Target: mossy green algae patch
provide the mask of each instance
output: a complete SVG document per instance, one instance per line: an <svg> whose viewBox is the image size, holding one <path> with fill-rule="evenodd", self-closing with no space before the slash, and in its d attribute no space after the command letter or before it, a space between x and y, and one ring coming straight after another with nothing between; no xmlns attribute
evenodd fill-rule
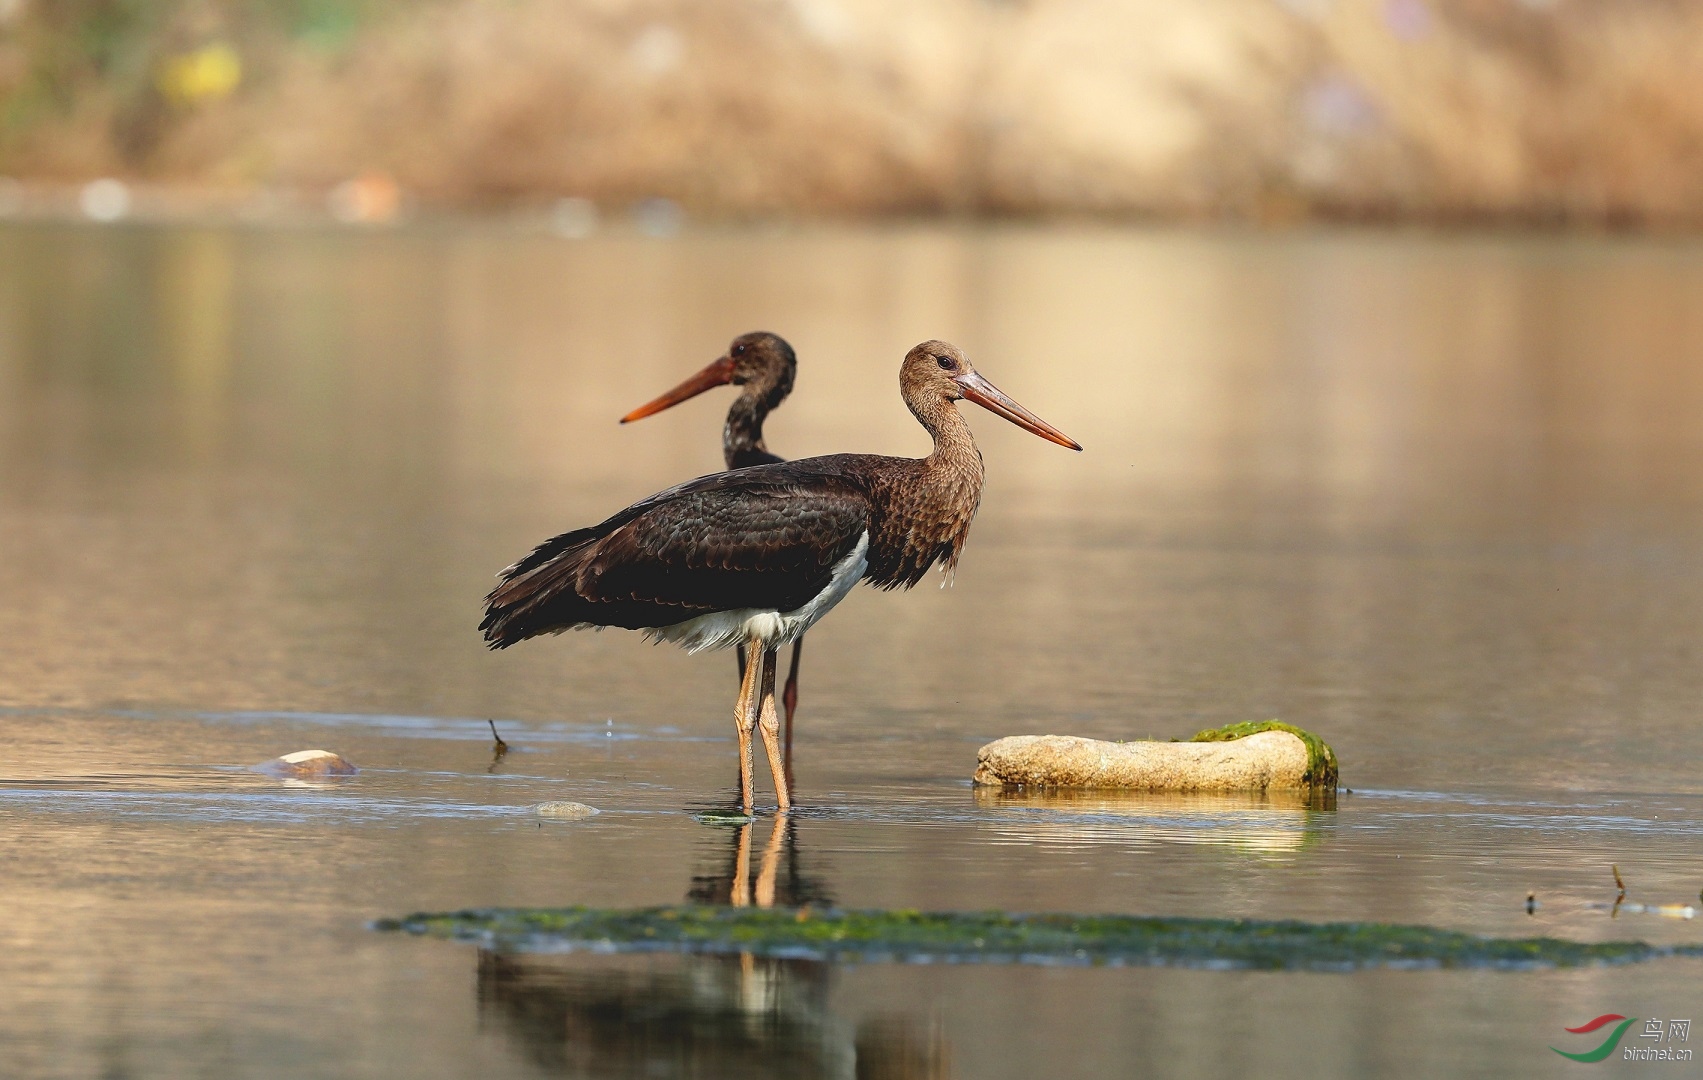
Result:
<svg viewBox="0 0 1703 1080"><path fill-rule="evenodd" d="M1308 771L1302 778L1303 783L1315 788L1327 788L1334 791L1338 783L1339 773L1337 759L1332 749L1319 736L1298 727L1278 720L1241 722L1214 729L1206 729L1196 733L1187 741L1194 742L1219 742L1232 741L1265 731L1276 730L1290 733L1301 739L1308 752Z"/></svg>
<svg viewBox="0 0 1703 1080"><path fill-rule="evenodd" d="M1703 956L1703 945L1660 947L1640 942L1583 943L1551 938L1492 938L1427 927L1377 923L1334 923L1100 915L973 913L928 913L911 910L857 911L680 906L637 909L479 909L379 921L374 928L472 941L503 950L675 951L852 961L1051 963L1263 969L1344 970L1372 967L1510 968L1574 967L1635 962L1674 956Z"/></svg>

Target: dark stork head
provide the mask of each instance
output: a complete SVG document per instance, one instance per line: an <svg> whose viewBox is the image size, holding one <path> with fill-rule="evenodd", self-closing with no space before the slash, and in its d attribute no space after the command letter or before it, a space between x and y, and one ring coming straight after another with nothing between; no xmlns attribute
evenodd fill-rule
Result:
<svg viewBox="0 0 1703 1080"><path fill-rule="evenodd" d="M741 398L748 399L759 417L776 407L791 391L796 373L796 356L791 346L779 336L768 332L751 332L735 338L725 354L668 392L621 417L623 424L653 415L718 386L731 384L745 388Z"/></svg>
<svg viewBox="0 0 1703 1080"><path fill-rule="evenodd" d="M976 371L964 353L953 345L940 341L928 341L916 346L907 354L900 373L901 392L908 407L927 428L935 430L935 415L950 402L969 400L1029 431L1057 444L1080 451L1081 445L1014 401Z"/></svg>

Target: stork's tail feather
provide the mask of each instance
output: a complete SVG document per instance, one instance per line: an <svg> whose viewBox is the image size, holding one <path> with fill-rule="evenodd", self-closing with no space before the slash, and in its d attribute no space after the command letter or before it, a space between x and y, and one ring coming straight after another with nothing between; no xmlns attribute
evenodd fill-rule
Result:
<svg viewBox="0 0 1703 1080"><path fill-rule="evenodd" d="M601 530L593 528L563 534L541 543L534 551L502 572L500 584L485 598L485 614L479 626L490 649L502 649L533 636L567 630L582 620L571 617L568 610L583 604L574 589L575 578L594 551Z"/></svg>

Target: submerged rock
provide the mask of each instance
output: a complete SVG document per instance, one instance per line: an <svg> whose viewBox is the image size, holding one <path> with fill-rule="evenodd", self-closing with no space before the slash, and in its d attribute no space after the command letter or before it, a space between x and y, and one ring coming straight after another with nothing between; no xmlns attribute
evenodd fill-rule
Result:
<svg viewBox="0 0 1703 1080"><path fill-rule="evenodd" d="M359 773L357 767L337 753L320 749L294 752L253 766L254 771L277 777L297 779L310 779L337 776L349 776Z"/></svg>
<svg viewBox="0 0 1703 1080"><path fill-rule="evenodd" d="M1266 791L1270 789L1336 789L1337 767L1334 752L1315 735L1273 722L1204 730L1187 742L1114 742L1059 735L1007 737L981 747L973 779L976 784L1052 788L1115 789L1173 793Z"/></svg>
<svg viewBox="0 0 1703 1080"><path fill-rule="evenodd" d="M586 804L570 801L550 801L536 806L536 813L538 817L556 820L579 820L599 814L601 811Z"/></svg>
<svg viewBox="0 0 1703 1080"><path fill-rule="evenodd" d="M755 821L755 816L740 809L726 808L714 808L694 814L694 819L702 824L716 826L742 826L750 824Z"/></svg>

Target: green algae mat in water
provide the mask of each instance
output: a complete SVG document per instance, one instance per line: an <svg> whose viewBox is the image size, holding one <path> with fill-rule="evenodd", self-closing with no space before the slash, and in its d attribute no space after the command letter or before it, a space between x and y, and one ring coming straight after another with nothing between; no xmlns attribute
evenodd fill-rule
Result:
<svg viewBox="0 0 1703 1080"><path fill-rule="evenodd" d="M940 913L682 906L624 910L586 908L469 910L378 921L375 928L472 941L506 950L671 951L693 953L749 953L763 956L848 961L1051 963L1269 969L1349 970L1366 967L1531 968L1614 964L1677 956L1703 956L1703 945L1659 947L1640 942L1582 943L1550 938L1508 939L1483 937L1427 927L1371 923L1324 923L1126 916L1020 915L997 913Z"/></svg>

